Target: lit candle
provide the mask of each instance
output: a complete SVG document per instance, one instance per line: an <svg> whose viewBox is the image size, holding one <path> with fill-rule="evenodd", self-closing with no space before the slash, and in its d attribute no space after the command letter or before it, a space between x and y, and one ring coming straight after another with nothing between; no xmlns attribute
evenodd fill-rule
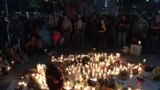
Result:
<svg viewBox="0 0 160 90"><path fill-rule="evenodd" d="M64 89L67 90L71 90L72 89L70 81L68 81L64 83Z"/></svg>
<svg viewBox="0 0 160 90"><path fill-rule="evenodd" d="M12 65L14 64L14 61L11 61Z"/></svg>
<svg viewBox="0 0 160 90"><path fill-rule="evenodd" d="M130 78L134 77L132 76L134 75L130 74Z"/></svg>
<svg viewBox="0 0 160 90"><path fill-rule="evenodd" d="M143 63L146 63L146 59L143 59Z"/></svg>
<svg viewBox="0 0 160 90"><path fill-rule="evenodd" d="M96 90L95 87L92 87L92 90Z"/></svg>
<svg viewBox="0 0 160 90"><path fill-rule="evenodd" d="M135 89L138 90L142 90L140 89Z"/></svg>
<svg viewBox="0 0 160 90"><path fill-rule="evenodd" d="M120 53L116 53L116 58L119 58L120 57Z"/></svg>
<svg viewBox="0 0 160 90"><path fill-rule="evenodd" d="M128 87L128 90L132 90L132 88Z"/></svg>
<svg viewBox="0 0 160 90"><path fill-rule="evenodd" d="M9 65L7 68L7 70L8 72L11 68Z"/></svg>
<svg viewBox="0 0 160 90"><path fill-rule="evenodd" d="M89 86L85 86L87 87L84 87L84 90L90 90Z"/></svg>
<svg viewBox="0 0 160 90"><path fill-rule="evenodd" d="M45 52L47 52L47 49L44 49Z"/></svg>
<svg viewBox="0 0 160 90"><path fill-rule="evenodd" d="M141 45L141 41L138 41L138 44Z"/></svg>

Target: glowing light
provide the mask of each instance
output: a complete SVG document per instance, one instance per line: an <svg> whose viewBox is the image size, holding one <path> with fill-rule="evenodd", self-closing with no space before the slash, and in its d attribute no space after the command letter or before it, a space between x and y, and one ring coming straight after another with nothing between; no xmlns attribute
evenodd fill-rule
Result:
<svg viewBox="0 0 160 90"><path fill-rule="evenodd" d="M120 53L113 54L107 55L107 53L92 53L87 55L83 55L85 54L79 55L70 55L67 57L60 56L59 58L52 58L53 63L58 61L59 62L63 63L61 64L66 64L66 62L75 62L76 64L67 65L64 70L65 73L66 71L66 75L65 75L68 81L65 81L65 83L63 87L66 90L87 90L87 89L88 87L85 83L89 80L94 81L92 82L97 82L100 78L105 79L109 78L110 77L117 77L123 73L123 71L126 71L127 74L128 75L123 77L132 78L134 74L133 75L133 70L137 69L136 70L140 73L142 70L142 64L139 64L137 65L129 63L124 60L119 60L120 56L121 57ZM89 58L89 60L84 66L83 64L83 60L85 57ZM92 86L89 90L94 90L95 88L93 87L92 89ZM128 90L132 90L131 88L127 88ZM103 61L102 62L100 58L102 58ZM118 88L118 89L122 90L119 88ZM71 79L70 77L71 75Z"/></svg>
<svg viewBox="0 0 160 90"><path fill-rule="evenodd" d="M8 72L11 68L9 65L7 68L7 70Z"/></svg>
<svg viewBox="0 0 160 90"><path fill-rule="evenodd" d="M34 79L36 84L37 84L40 89L45 90L49 90L49 88L46 81L46 77L45 72L46 66L43 64L38 64L37 67L37 73L31 75L33 79Z"/></svg>
<svg viewBox="0 0 160 90"><path fill-rule="evenodd" d="M145 59L143 59L143 63L146 63L147 60Z"/></svg>
<svg viewBox="0 0 160 90"><path fill-rule="evenodd" d="M11 61L12 64L14 64L14 61Z"/></svg>
<svg viewBox="0 0 160 90"><path fill-rule="evenodd" d="M138 44L141 45L141 41L138 41Z"/></svg>
<svg viewBox="0 0 160 90"><path fill-rule="evenodd" d="M107 7L108 5L108 0L105 0L105 4L104 7Z"/></svg>

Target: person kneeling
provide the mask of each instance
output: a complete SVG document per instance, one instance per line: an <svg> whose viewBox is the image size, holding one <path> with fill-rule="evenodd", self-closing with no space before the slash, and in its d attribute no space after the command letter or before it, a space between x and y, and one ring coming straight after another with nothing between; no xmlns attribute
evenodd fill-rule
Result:
<svg viewBox="0 0 160 90"><path fill-rule="evenodd" d="M24 62L24 58L20 48L19 47L18 43L14 42L15 43L11 43L11 45L7 48L7 52L9 60L9 61L13 63L13 62L18 63L23 63Z"/></svg>

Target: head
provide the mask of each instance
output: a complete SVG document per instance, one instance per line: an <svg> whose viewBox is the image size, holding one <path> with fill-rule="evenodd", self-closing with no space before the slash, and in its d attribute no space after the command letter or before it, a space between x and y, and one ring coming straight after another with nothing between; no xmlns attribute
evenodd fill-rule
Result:
<svg viewBox="0 0 160 90"><path fill-rule="evenodd" d="M126 20L126 16L124 14L122 17L123 22L124 21Z"/></svg>
<svg viewBox="0 0 160 90"><path fill-rule="evenodd" d="M65 15L64 18L64 20L68 20L68 16Z"/></svg>

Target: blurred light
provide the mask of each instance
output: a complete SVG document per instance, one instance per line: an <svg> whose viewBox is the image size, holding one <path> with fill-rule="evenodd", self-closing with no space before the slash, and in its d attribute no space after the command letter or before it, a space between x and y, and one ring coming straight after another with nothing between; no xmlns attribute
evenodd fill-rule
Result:
<svg viewBox="0 0 160 90"><path fill-rule="evenodd" d="M108 0L105 0L105 4L104 7L107 7L108 5Z"/></svg>
<svg viewBox="0 0 160 90"><path fill-rule="evenodd" d="M158 2L160 0L155 0L155 2Z"/></svg>
<svg viewBox="0 0 160 90"><path fill-rule="evenodd" d="M9 65L7 68L7 70L8 72L11 68Z"/></svg>
<svg viewBox="0 0 160 90"><path fill-rule="evenodd" d="M1 13L4 14L6 12L2 11Z"/></svg>
<svg viewBox="0 0 160 90"><path fill-rule="evenodd" d="M149 0L146 0L146 2L149 2Z"/></svg>
<svg viewBox="0 0 160 90"><path fill-rule="evenodd" d="M95 5L97 2L97 0L94 0Z"/></svg>
<svg viewBox="0 0 160 90"><path fill-rule="evenodd" d="M12 64L14 64L14 61L11 61Z"/></svg>

